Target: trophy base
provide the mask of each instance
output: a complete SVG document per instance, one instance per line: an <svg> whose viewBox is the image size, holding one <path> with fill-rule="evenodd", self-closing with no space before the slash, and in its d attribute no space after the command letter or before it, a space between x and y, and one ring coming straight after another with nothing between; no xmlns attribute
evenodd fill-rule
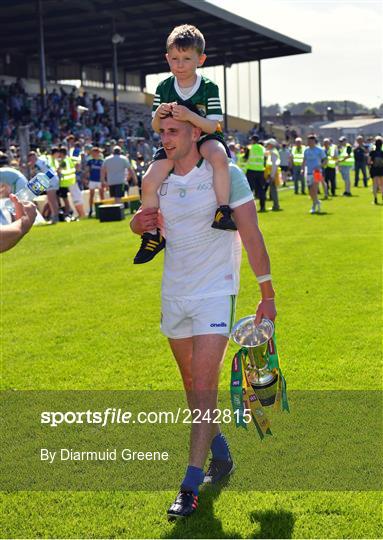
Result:
<svg viewBox="0 0 383 540"><path fill-rule="evenodd" d="M278 376L276 373L273 378L269 383L265 384L258 384L254 382L251 382L251 385L256 395L260 401L263 406L269 406L274 404L277 392L278 382Z"/></svg>

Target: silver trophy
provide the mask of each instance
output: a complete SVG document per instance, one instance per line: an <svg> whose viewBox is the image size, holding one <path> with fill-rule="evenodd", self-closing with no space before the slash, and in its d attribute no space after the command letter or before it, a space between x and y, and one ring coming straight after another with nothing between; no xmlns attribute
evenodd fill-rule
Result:
<svg viewBox="0 0 383 540"><path fill-rule="evenodd" d="M255 325L255 315L251 315L239 320L234 326L231 332L231 338L234 342L242 347L247 349L248 355L248 362L245 371L249 382L253 388L256 395L264 406L272 405L275 401L278 383L278 374L269 370L268 365L268 343L274 332L274 325L272 321L268 319L263 319L260 324Z"/></svg>

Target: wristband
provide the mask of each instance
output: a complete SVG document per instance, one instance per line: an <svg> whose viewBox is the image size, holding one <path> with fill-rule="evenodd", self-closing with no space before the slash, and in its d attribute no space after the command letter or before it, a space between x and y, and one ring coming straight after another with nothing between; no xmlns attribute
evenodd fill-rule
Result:
<svg viewBox="0 0 383 540"><path fill-rule="evenodd" d="M257 281L258 281L259 285L260 284L267 281L271 281L271 278L272 280L271 274L264 274L266 275L256 276Z"/></svg>

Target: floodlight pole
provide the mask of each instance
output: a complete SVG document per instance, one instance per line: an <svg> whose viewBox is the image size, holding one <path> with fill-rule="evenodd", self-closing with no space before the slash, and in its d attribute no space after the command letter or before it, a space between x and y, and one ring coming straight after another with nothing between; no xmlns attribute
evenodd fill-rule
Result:
<svg viewBox="0 0 383 540"><path fill-rule="evenodd" d="M261 61L259 58L258 63L258 81L259 89L258 94L259 92L259 126L261 127L263 122L262 107L262 88L261 69Z"/></svg>
<svg viewBox="0 0 383 540"><path fill-rule="evenodd" d="M228 129L227 110L228 106L227 101L227 80L226 69L227 67L226 60L223 66L223 72L224 92L224 100L225 104L224 113L224 130L226 133Z"/></svg>
<svg viewBox="0 0 383 540"><path fill-rule="evenodd" d="M112 41L113 47L113 93L114 115L114 126L117 127L119 122L118 107L118 72L117 49L117 44L114 40Z"/></svg>
<svg viewBox="0 0 383 540"><path fill-rule="evenodd" d="M37 0L38 7L39 25L40 49L40 67L39 71L40 79L40 94L42 110L46 109L45 108L46 102L46 72L45 53L44 32L43 23L43 19L42 0Z"/></svg>

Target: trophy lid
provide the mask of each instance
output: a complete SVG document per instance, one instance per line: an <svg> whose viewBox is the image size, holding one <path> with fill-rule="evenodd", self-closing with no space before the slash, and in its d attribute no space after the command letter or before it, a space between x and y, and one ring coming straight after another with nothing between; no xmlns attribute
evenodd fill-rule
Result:
<svg viewBox="0 0 383 540"><path fill-rule="evenodd" d="M264 344L272 337L274 330L274 325L272 321L268 319L262 319L261 323L256 326L255 321L256 315L250 315L239 320L232 329L231 334L231 338L234 342L243 347L256 347Z"/></svg>

